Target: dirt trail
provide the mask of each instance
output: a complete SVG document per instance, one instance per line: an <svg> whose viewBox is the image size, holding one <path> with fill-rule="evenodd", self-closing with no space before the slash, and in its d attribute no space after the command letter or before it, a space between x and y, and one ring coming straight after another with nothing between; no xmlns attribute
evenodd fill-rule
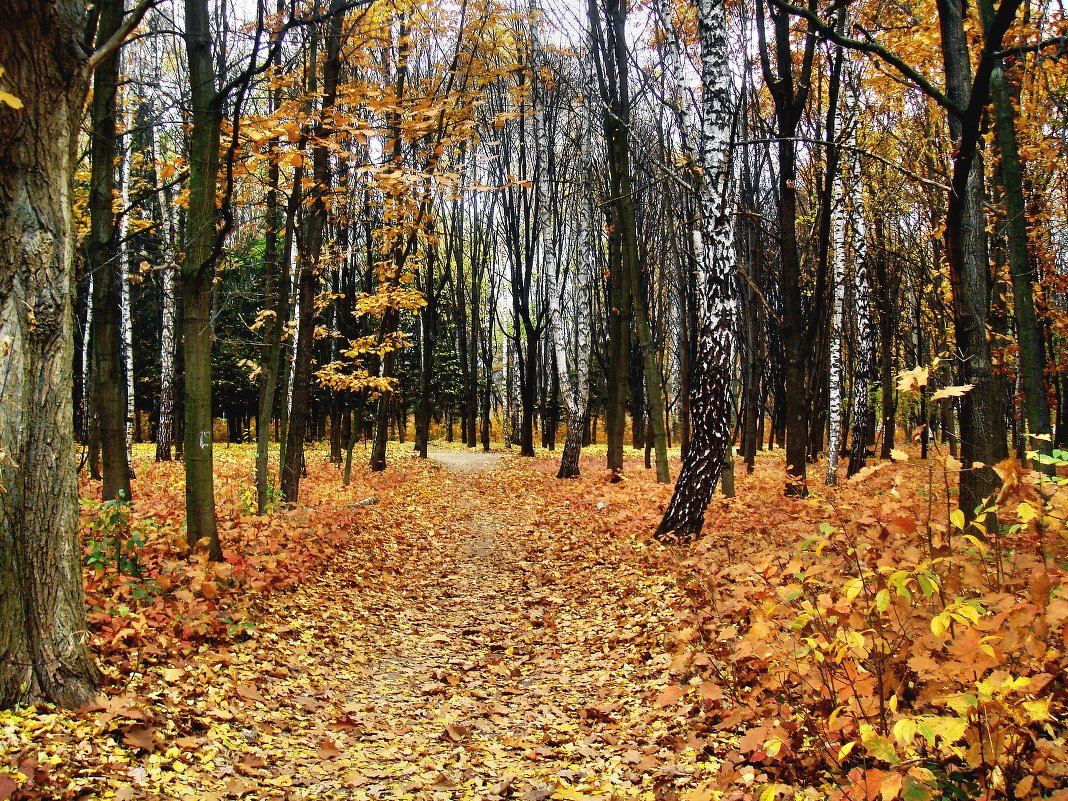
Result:
<svg viewBox="0 0 1068 801"><path fill-rule="evenodd" d="M274 602L253 640L235 651L225 671L237 686L238 702L255 706L256 726L235 732L220 796L307 798L424 799L662 798L671 784L691 782L693 751L680 756L664 746L663 718L648 713L663 682L666 657L655 657L632 635L638 625L667 626L671 587L661 587L662 608L650 608L645 596L631 602L628 583L592 552L574 584L574 557L552 556L527 507L498 488L494 456L438 451L433 458L442 463L440 500L413 499L411 514L433 524L422 563L408 565L401 575L384 576L372 597L356 579L377 555L349 551L321 578Z"/></svg>
<svg viewBox="0 0 1068 801"><path fill-rule="evenodd" d="M466 471L479 471L489 469L503 458L502 454L469 449L461 450L431 449L427 451L430 459L449 468Z"/></svg>

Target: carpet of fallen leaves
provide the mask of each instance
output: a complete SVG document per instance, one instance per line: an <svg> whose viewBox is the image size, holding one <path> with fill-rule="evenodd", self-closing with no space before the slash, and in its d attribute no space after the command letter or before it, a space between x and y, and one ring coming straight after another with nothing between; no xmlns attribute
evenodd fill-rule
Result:
<svg viewBox="0 0 1068 801"><path fill-rule="evenodd" d="M341 488L340 472L313 452L298 508L258 518L248 510L252 454L237 447L217 451L218 518L228 561L215 567L181 543L181 465L151 463L147 452L138 454L135 502L126 524L142 545L113 554L97 521L114 510L87 504L83 515L87 560L95 553L114 556L86 569L93 643L108 680L98 704L74 713L42 707L0 713L0 798L317 798L654 798L695 785L718 767L702 749L685 748L686 731L663 697L670 661L663 643L682 602L662 548L619 535L609 526L578 528L582 520L625 521L634 514L591 459L582 482L556 482L552 458L532 462L506 457L493 470L467 471L394 453L387 473L356 472L352 486Z"/></svg>
<svg viewBox="0 0 1068 801"><path fill-rule="evenodd" d="M85 504L83 526L92 641L108 680L98 704L72 713L44 707L0 712L0 799L646 799L660 801L758 798L929 799L940 797L1066 797L1065 725L1068 610L1063 499L1046 505L1018 470L1002 503L1020 517L995 555L982 533L951 521L952 477L923 462L880 463L856 481L814 490L808 499L784 499L782 453L760 454L754 475L738 470L736 499L715 498L699 543L666 548L649 540L671 493L632 457L621 481L612 481L596 448L583 456L581 479L557 481L555 453L531 460L501 453L491 460L456 447L424 462L397 447L384 474L356 470L348 488L320 451L310 451L300 506L261 517L251 513L252 453L244 447L217 450L217 496L226 563L213 566L183 545L181 467L139 455L133 510Z"/></svg>

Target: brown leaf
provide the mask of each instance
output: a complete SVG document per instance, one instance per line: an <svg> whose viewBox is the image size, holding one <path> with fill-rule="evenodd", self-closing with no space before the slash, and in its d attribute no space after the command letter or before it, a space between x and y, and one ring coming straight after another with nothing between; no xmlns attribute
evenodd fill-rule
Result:
<svg viewBox="0 0 1068 801"><path fill-rule="evenodd" d="M239 684L236 689L237 694L244 699L251 701L257 701L266 704L266 700L260 693L258 689L254 685L246 684Z"/></svg>
<svg viewBox="0 0 1068 801"><path fill-rule="evenodd" d="M236 798L240 798L252 792L256 789L256 785L247 782L237 777L232 777L223 782L229 796Z"/></svg>
<svg viewBox="0 0 1068 801"><path fill-rule="evenodd" d="M0 801L7 801L7 799L11 798L17 788L17 786L11 778L5 775L0 775Z"/></svg>
<svg viewBox="0 0 1068 801"><path fill-rule="evenodd" d="M145 724L133 724L124 728L123 742L128 745L138 748L149 753L154 753L157 746L155 738L155 729Z"/></svg>
<svg viewBox="0 0 1068 801"><path fill-rule="evenodd" d="M336 742L329 738L325 738L319 742L319 749L318 754L321 759L331 759L338 756L341 752Z"/></svg>
<svg viewBox="0 0 1068 801"><path fill-rule="evenodd" d="M509 772L501 780L491 791L491 794L501 797L508 795L515 780L515 776Z"/></svg>
<svg viewBox="0 0 1068 801"><path fill-rule="evenodd" d="M664 689L656 698L656 705L662 707L666 707L674 704L680 700L687 692L689 688L685 686L671 685Z"/></svg>
<svg viewBox="0 0 1068 801"><path fill-rule="evenodd" d="M455 743L459 743L471 735L471 730L467 727L458 723L449 723L444 732L444 736Z"/></svg>

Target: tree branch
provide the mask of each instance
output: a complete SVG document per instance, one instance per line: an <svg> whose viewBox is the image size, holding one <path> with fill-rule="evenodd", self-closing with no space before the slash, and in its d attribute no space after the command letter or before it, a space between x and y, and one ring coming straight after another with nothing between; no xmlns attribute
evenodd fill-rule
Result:
<svg viewBox="0 0 1068 801"><path fill-rule="evenodd" d="M871 40L865 41L844 36L835 31L833 25L826 23L815 13L805 8L790 4L784 0L767 0L771 5L808 21L814 30L824 38L842 47L874 55L893 67L906 79L954 116L961 117L965 112L949 99L946 95L914 68L905 63L901 58L881 45Z"/></svg>
<svg viewBox="0 0 1068 801"><path fill-rule="evenodd" d="M124 22L107 41L93 51L89 57L86 66L87 70L90 74L118 50L128 36L140 23L150 8L154 7L158 0L141 0Z"/></svg>
<svg viewBox="0 0 1068 801"><path fill-rule="evenodd" d="M1057 51L1052 56L1055 60L1068 54L1068 35L1063 35L1049 38L1033 44L1014 46L998 51L995 55L999 58L1010 56L1020 55L1028 53L1038 53L1048 48L1056 47Z"/></svg>

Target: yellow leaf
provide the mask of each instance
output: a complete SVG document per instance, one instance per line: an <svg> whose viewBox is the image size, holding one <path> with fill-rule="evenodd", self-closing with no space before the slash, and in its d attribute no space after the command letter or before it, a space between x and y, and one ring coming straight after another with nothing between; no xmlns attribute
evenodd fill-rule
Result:
<svg viewBox="0 0 1068 801"><path fill-rule="evenodd" d="M884 612L888 609L890 602L890 598L889 589L883 588L876 593L876 607L879 612Z"/></svg>
<svg viewBox="0 0 1068 801"><path fill-rule="evenodd" d="M962 510L956 508L950 515L950 521L954 527L963 530L965 526L965 516Z"/></svg>
<svg viewBox="0 0 1068 801"><path fill-rule="evenodd" d="M23 102L17 97L5 91L0 90L0 103L4 103L14 109L23 109Z"/></svg>
<svg viewBox="0 0 1068 801"><path fill-rule="evenodd" d="M1049 699L1025 700L1022 705L1027 713L1030 722L1039 722L1049 720L1051 716L1049 710L1050 703Z"/></svg>
<svg viewBox="0 0 1068 801"><path fill-rule="evenodd" d="M1021 523L1026 523L1033 519L1037 516L1037 512L1032 505L1026 502L1021 502L1017 508L1017 514Z"/></svg>
<svg viewBox="0 0 1068 801"><path fill-rule="evenodd" d="M929 372L928 368L918 366L914 369L900 372L899 375L897 386L900 391L915 391L927 385L928 381Z"/></svg>
<svg viewBox="0 0 1068 801"><path fill-rule="evenodd" d="M897 449L892 449L890 453L891 458L896 461L908 461L909 457L907 453L901 450Z"/></svg>
<svg viewBox="0 0 1068 801"><path fill-rule="evenodd" d="M965 384L967 385L952 386L944 387L938 390L932 395L931 400L934 401L940 400L945 398L962 396L974 388L974 384Z"/></svg>
<svg viewBox="0 0 1068 801"><path fill-rule="evenodd" d="M933 634L937 637L942 636L948 628L948 617L943 614L939 614L931 619L930 628Z"/></svg>
<svg viewBox="0 0 1068 801"><path fill-rule="evenodd" d="M852 600L860 594L863 588L863 582L861 578L853 578L846 582L844 586L844 590L847 600Z"/></svg>
<svg viewBox="0 0 1068 801"><path fill-rule="evenodd" d="M917 727L915 720L907 718L903 718L894 724L893 731L894 738L903 746L908 746L911 742L915 735Z"/></svg>
<svg viewBox="0 0 1068 801"><path fill-rule="evenodd" d="M585 794L569 788L559 788L550 796L554 799L564 799L567 801L592 801L592 797Z"/></svg>
<svg viewBox="0 0 1068 801"><path fill-rule="evenodd" d="M838 750L837 761L840 762L844 760L854 748L856 744L856 741L850 741L845 744Z"/></svg>

